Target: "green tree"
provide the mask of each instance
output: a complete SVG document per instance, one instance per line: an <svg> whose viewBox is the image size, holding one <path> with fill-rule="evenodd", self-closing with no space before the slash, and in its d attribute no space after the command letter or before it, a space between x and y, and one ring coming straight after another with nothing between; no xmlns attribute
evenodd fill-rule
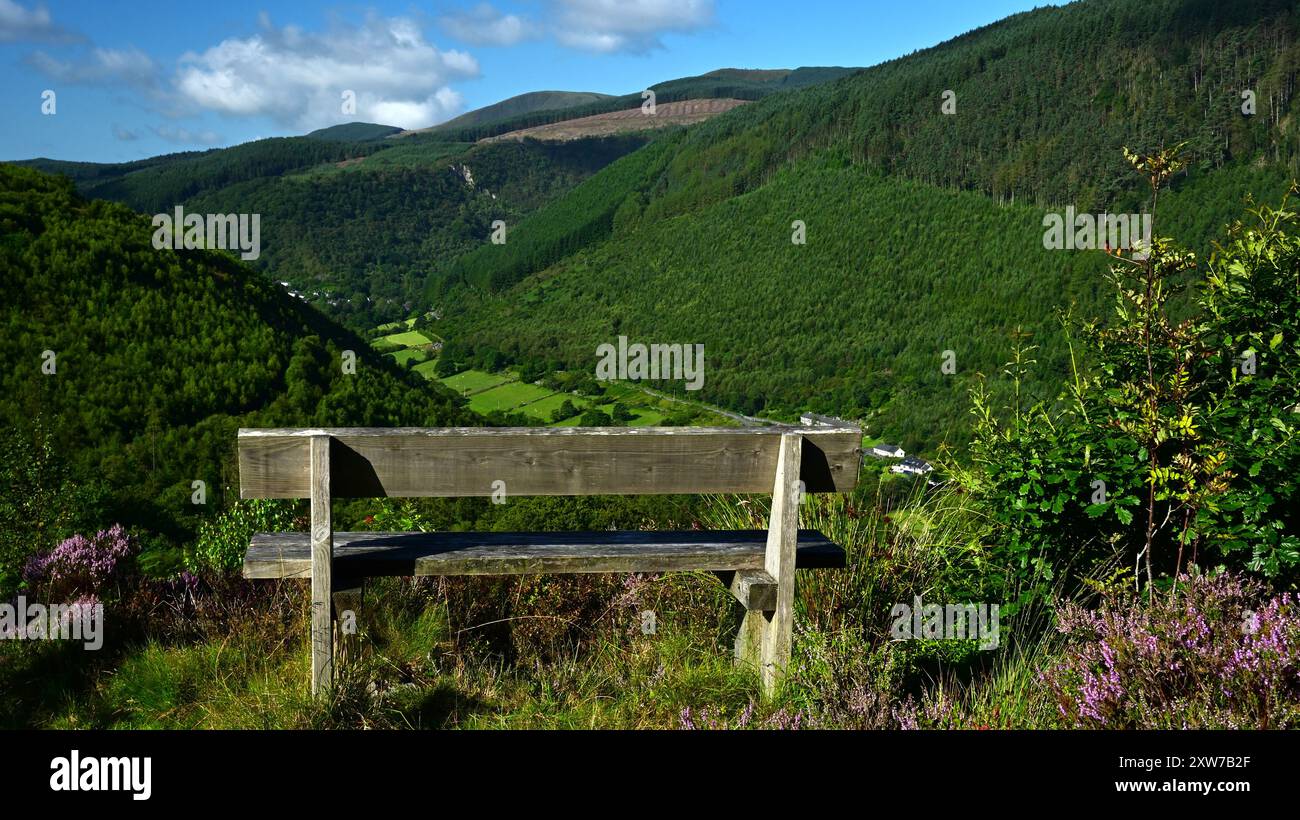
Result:
<svg viewBox="0 0 1300 820"><path fill-rule="evenodd" d="M578 414L578 410L574 405L571 400L566 399L562 403L552 414L551 421L557 423L573 417Z"/></svg>

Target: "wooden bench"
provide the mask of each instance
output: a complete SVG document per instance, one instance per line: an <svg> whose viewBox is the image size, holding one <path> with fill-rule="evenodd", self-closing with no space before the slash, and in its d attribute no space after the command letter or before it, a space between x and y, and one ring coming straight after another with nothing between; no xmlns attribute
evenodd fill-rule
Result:
<svg viewBox="0 0 1300 820"><path fill-rule="evenodd" d="M260 533L253 536L242 570L248 578L310 578L312 590L311 643L313 693L331 687L335 663L334 620L342 610L339 588L354 596L362 578L387 575L497 575L539 573L714 571L744 609L735 647L737 661L758 668L764 692L771 693L787 665L791 646L795 568L844 567L844 551L817 531L797 529L800 492L846 492L856 484L861 453L861 430L855 426L716 428L422 428L240 429L238 439L241 498L310 498L310 533ZM741 493L773 493L769 530L658 532L409 533L333 532L330 504L335 497L487 497L502 489L510 496Z"/></svg>

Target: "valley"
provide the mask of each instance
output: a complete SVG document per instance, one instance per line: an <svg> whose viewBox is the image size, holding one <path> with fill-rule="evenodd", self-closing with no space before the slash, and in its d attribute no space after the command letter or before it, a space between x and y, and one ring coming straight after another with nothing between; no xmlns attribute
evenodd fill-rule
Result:
<svg viewBox="0 0 1300 820"><path fill-rule="evenodd" d="M0 2L0 50L11 49L19 93L58 85L62 113L17 120L25 158L0 164L0 599L102 604L107 629L102 648L0 641L1 726L55 728L1200 729L1300 728L1300 212L1300 147L1292 115L1300 69L1300 0L1081 0L993 17L956 0L903 5L652 3L486 4L441 16L347 9L232 22L192 9L217 35L154 22L185 54L77 40L58 0ZM894 631L899 609L992 614L978 632ZM83 31L111 31L95 3L82 5ZM673 25L638 19L650 8L680 12ZM918 40L883 41L887 22Z"/></svg>
<svg viewBox="0 0 1300 820"><path fill-rule="evenodd" d="M504 424L566 426L622 426L677 425L728 426L740 419L720 410L660 393L630 382L611 380L601 382L586 374L561 371L539 375L535 370L526 374L514 367L492 372L446 365L439 374L439 355L444 341L428 330L411 330L416 318L377 326L371 344L377 352L392 359L396 364L440 384L466 400L468 409L492 422Z"/></svg>

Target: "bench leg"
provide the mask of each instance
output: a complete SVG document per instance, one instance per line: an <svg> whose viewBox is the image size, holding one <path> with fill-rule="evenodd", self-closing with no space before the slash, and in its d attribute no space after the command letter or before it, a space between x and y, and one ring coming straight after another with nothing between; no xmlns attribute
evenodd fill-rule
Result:
<svg viewBox="0 0 1300 820"><path fill-rule="evenodd" d="M767 624L766 613L755 610L746 610L739 603L735 606L739 611L738 624L734 647L735 665L759 671L761 662L762 637Z"/></svg>
<svg viewBox="0 0 1300 820"><path fill-rule="evenodd" d="M310 523L312 570L311 646L312 694L318 696L327 692L332 687L333 679L332 634L332 544L330 461L330 436L313 436L310 441L310 464L311 518Z"/></svg>
<svg viewBox="0 0 1300 820"><path fill-rule="evenodd" d="M800 493L799 474L801 461L802 437L797 434L784 434L782 438L778 459L765 558L765 570L777 583L775 608L768 611L751 611L746 613L737 636L736 647L737 659L757 666L764 696L769 697L774 694L787 669L791 656L794 601L795 557L797 542Z"/></svg>
<svg viewBox="0 0 1300 820"><path fill-rule="evenodd" d="M734 598L731 614L730 625L735 634L734 653L735 665L757 672L761 664L762 637L776 601L776 582L764 571L743 571L727 570L714 573L724 587L730 591Z"/></svg>
<svg viewBox="0 0 1300 820"><path fill-rule="evenodd" d="M358 621L363 601L363 579L338 578L335 582L332 596L333 654L333 667L336 674L340 673L359 657L361 646Z"/></svg>

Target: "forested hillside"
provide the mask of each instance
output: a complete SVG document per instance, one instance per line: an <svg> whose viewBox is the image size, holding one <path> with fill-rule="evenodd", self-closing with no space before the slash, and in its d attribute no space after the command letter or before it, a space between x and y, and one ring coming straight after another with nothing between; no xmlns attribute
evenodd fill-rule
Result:
<svg viewBox="0 0 1300 820"><path fill-rule="evenodd" d="M260 213L262 255L253 264L275 281L287 281L316 306L358 330L405 315L421 300L426 280L461 254L489 240L491 222L500 218L510 225L621 156L644 144L647 138L637 135L575 141L564 146L532 142L486 145L424 139L353 141L367 136L352 123L321 138L275 138L208 152L173 155L119 165L32 160L21 164L71 177L85 196L119 201L145 214L170 212L179 205L194 213Z"/></svg>
<svg viewBox="0 0 1300 820"><path fill-rule="evenodd" d="M623 97L571 92L534 92L476 110L439 127L386 139L398 129L359 121L318 130L304 137L264 139L226 149L181 153L121 164L78 163L41 159L17 163L72 177L83 196L119 201L143 213L171 212L178 204L193 212L260 213L263 255L254 264L274 280L286 282L312 304L358 331L408 314L422 304L427 281L442 278L458 257L488 243L492 223L499 218L511 230L526 216L618 158L646 144L647 134L578 140L565 145L523 144L475 145L477 138L544 122L641 105L639 93ZM850 69L802 69L771 71L726 70L657 84L661 101L730 95L750 100L844 75Z"/></svg>
<svg viewBox="0 0 1300 820"><path fill-rule="evenodd" d="M1285 138L1297 59L1295 3L1264 0L1225 4L1195 0L1095 0L1021 14L910 56L822 85L763 99L661 140L618 162L520 225L506 247L479 248L430 285L430 295L449 315L440 333L526 360L542 351L572 367L591 367L596 346L623 332L647 342L704 342L709 356L704 398L741 411L789 415L803 408L868 418L879 433L932 447L966 428L965 391L975 373L997 374L1018 327L1032 334L1045 364L1038 390L1053 392L1069 357L1054 314L1057 307L1097 316L1104 252L1043 250L1043 212L1071 206L1080 212L1145 210L1136 178L1126 171L1122 151L1187 141L1192 163L1161 206L1157 229L1203 251L1248 191L1275 202L1298 167L1294 141ZM956 375L939 370L944 350L956 353ZM1242 114L1243 89L1254 92L1256 114ZM794 221L806 224L806 246L792 243ZM946 90L954 91L955 113L942 111Z"/></svg>
<svg viewBox="0 0 1300 820"><path fill-rule="evenodd" d="M642 136L624 136L551 144L532 141L475 146L441 143L399 144L345 167L325 166L297 175L263 177L238 184L206 190L186 200L187 209L208 213L247 212L261 214L262 254L256 265L276 281L286 281L329 314L359 329L406 315L423 300L423 288L428 277L468 250L489 243L493 221L502 219L510 230L521 218L646 141Z"/></svg>
<svg viewBox="0 0 1300 820"><path fill-rule="evenodd" d="M36 160L15 164L28 165L49 173L62 173L71 177L85 196L122 202L139 211L149 213L168 211L195 194L253 179L273 177L324 163L333 163L365 155L378 149L354 143L296 137L259 140L228 148L196 153L176 154L132 163L114 164L70 163Z"/></svg>
<svg viewBox="0 0 1300 820"><path fill-rule="evenodd" d="M81 199L67 180L0 164L0 420L5 430L0 456L0 495L9 507L1 511L0 546L31 551L81 521L114 520L176 535L206 511L220 509L224 489L238 483L233 461L236 428L243 426L446 425L474 421L451 394L371 352L369 344L285 294L254 271L223 252L154 250L149 220L121 205ZM195 480L206 483L207 506L191 504ZM355 374L344 374L345 350L356 352Z"/></svg>
<svg viewBox="0 0 1300 820"><path fill-rule="evenodd" d="M360 122L353 122L315 130L305 136L312 139L346 142L379 140L401 132L399 127L372 123Z"/></svg>

